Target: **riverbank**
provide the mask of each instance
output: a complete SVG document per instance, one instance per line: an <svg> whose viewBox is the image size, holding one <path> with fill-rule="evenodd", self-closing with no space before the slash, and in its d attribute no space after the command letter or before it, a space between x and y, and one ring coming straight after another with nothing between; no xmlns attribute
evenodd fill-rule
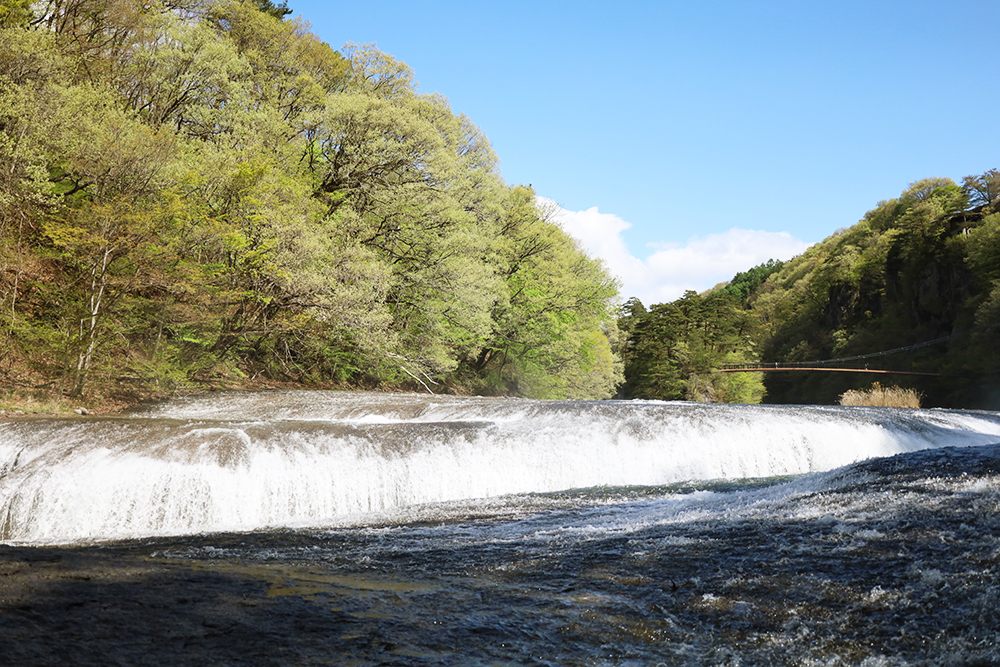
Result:
<svg viewBox="0 0 1000 667"><path fill-rule="evenodd" d="M81 397L72 399L57 389L43 388L32 389L0 385L0 420L14 417L37 416L104 415L118 414L142 405L172 398L223 391L315 390L353 390L391 392L414 391L413 387L369 384L351 385L344 383L297 383L293 382L227 379L220 382L208 383L171 391L165 391L148 388L131 388L94 386ZM463 393L450 387L444 393Z"/></svg>
<svg viewBox="0 0 1000 667"><path fill-rule="evenodd" d="M33 378L33 382L22 381L18 383L0 381L0 421L7 418L34 415L67 416L74 414L95 415L111 415L121 413L142 405L172 398L225 391L314 390L357 391L392 393L425 393L429 390L425 384L409 381L392 384L366 377L356 382L297 382L266 378L248 378L231 375L217 374L210 378L194 381L185 386L166 389L147 384L106 381L93 381L80 398L70 398L56 381L42 381L40 377ZM436 384L433 393L447 395L479 395L473 387L459 379L453 379Z"/></svg>

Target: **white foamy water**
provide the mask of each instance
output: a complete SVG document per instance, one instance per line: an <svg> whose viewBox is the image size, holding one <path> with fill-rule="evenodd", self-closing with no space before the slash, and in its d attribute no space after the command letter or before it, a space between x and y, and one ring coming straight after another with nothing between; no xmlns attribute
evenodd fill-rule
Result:
<svg viewBox="0 0 1000 667"><path fill-rule="evenodd" d="M348 517L427 504L594 487L658 486L690 480L765 478L823 471L866 459L937 447L980 445L1000 441L1000 414L985 412L786 406L732 406L647 402L543 401L325 392L271 392L267 393L223 393L168 402L129 416L109 418L37 419L0 423L0 540L12 543L37 543L257 529L276 526L332 525Z"/></svg>

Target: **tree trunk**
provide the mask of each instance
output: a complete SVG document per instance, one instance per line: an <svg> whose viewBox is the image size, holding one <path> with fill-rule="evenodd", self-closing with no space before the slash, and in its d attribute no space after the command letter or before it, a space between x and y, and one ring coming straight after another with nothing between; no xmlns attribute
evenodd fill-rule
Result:
<svg viewBox="0 0 1000 667"><path fill-rule="evenodd" d="M88 376L97 342L97 325L107 284L107 271L112 255L112 251L109 247L104 252L100 260L92 270L92 277L89 301L88 316L80 320L80 348L74 376L73 384L69 393L69 398L78 398L82 393Z"/></svg>

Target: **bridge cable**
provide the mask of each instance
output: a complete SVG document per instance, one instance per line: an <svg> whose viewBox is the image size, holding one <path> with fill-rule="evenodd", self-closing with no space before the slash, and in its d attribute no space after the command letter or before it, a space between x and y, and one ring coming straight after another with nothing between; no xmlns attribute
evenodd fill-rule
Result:
<svg viewBox="0 0 1000 667"><path fill-rule="evenodd" d="M898 348L878 352L831 359L799 362L773 362L729 363L720 364L722 368L750 367L752 366L773 368L792 367L810 365L819 365L861 360L870 358L886 356L931 346L981 330L993 329L1000 325L994 324L990 325L982 325L933 340Z"/></svg>

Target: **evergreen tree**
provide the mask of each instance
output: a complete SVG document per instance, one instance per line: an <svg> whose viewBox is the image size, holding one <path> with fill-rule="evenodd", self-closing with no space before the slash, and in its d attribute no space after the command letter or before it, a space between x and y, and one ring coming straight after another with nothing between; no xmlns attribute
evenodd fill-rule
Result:
<svg viewBox="0 0 1000 667"><path fill-rule="evenodd" d="M293 10L289 9L287 5L287 0L283 0L279 5L275 5L271 0L254 0L254 4L258 10L280 20L286 16L293 13Z"/></svg>

